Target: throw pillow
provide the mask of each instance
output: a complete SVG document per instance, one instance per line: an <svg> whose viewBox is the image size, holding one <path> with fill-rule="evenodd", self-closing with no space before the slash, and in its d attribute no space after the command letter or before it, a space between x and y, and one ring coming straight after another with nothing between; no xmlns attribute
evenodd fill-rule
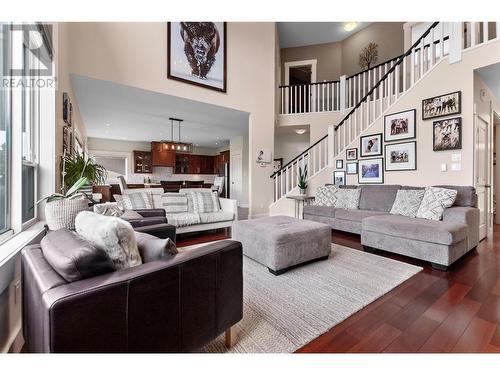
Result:
<svg viewBox="0 0 500 375"><path fill-rule="evenodd" d="M193 212L198 213L219 212L219 206L218 197L217 193L209 191L190 191L193 202Z"/></svg>
<svg viewBox="0 0 500 375"><path fill-rule="evenodd" d="M119 209L124 210L122 195L118 194L113 194L113 198L114 198L117 205Z"/></svg>
<svg viewBox="0 0 500 375"><path fill-rule="evenodd" d="M127 221L136 220L140 220L144 218L142 215L135 211L127 210L123 212L123 214L119 217L122 219Z"/></svg>
<svg viewBox="0 0 500 375"><path fill-rule="evenodd" d="M396 196L395 200L389 214L400 215L415 218L421 203L424 196L425 190L398 190Z"/></svg>
<svg viewBox="0 0 500 375"><path fill-rule="evenodd" d="M99 249L104 250L108 255L117 269L123 269L143 264L138 250L134 231L130 223L117 217L105 216L87 211L79 213L75 220L75 224L76 232Z"/></svg>
<svg viewBox="0 0 500 375"><path fill-rule="evenodd" d="M438 221L442 219L444 209L452 206L456 198L457 194L456 190L442 188L432 187L426 187L424 195L416 216L418 218L420 218Z"/></svg>
<svg viewBox="0 0 500 375"><path fill-rule="evenodd" d="M188 199L186 194L180 193L164 193L161 198L161 208L165 209L165 212L170 214L171 213L188 212Z"/></svg>
<svg viewBox="0 0 500 375"><path fill-rule="evenodd" d="M96 213L106 216L112 216L117 217L122 216L123 212L119 207L117 203L118 202L106 202L108 203L97 204L93 206L93 211Z"/></svg>
<svg viewBox="0 0 500 375"><path fill-rule="evenodd" d="M152 201L151 194L144 192L134 193L126 194L121 196L123 204L124 209L130 210L143 209L152 209L153 207Z"/></svg>
<svg viewBox="0 0 500 375"><path fill-rule="evenodd" d="M158 260L173 256L178 253L177 247L173 241L169 238L161 239L149 234L140 232L135 232L135 234L139 252L144 263Z"/></svg>
<svg viewBox="0 0 500 375"><path fill-rule="evenodd" d="M333 207L338 199L336 195L338 188L334 185L329 185L327 186L322 186L317 189L314 201L313 200L313 205Z"/></svg>
<svg viewBox="0 0 500 375"><path fill-rule="evenodd" d="M359 204L361 189L338 189L336 193L337 200L335 201L334 208L353 209L358 209Z"/></svg>

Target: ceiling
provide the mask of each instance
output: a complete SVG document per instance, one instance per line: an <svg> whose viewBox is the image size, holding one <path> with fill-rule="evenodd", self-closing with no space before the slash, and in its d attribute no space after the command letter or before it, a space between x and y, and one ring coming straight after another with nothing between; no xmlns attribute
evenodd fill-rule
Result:
<svg viewBox="0 0 500 375"><path fill-rule="evenodd" d="M86 126L87 135L91 137L135 141L148 141L170 139L170 126L169 117L184 119L181 126L181 141L192 143L200 147L218 148L229 145L229 138L243 135L248 132L248 113L159 93L76 75L71 76L72 81L81 115ZM174 136L177 141L176 130Z"/></svg>
<svg viewBox="0 0 500 375"><path fill-rule="evenodd" d="M344 30L344 25L348 22L279 22L278 27L280 44L280 48L284 48L295 47L341 41L353 34L368 26L371 22L358 22L357 27L350 31Z"/></svg>
<svg viewBox="0 0 500 375"><path fill-rule="evenodd" d="M497 99L498 98L500 101L500 63L496 63L498 64L493 64L476 70L476 71L484 82L491 90Z"/></svg>

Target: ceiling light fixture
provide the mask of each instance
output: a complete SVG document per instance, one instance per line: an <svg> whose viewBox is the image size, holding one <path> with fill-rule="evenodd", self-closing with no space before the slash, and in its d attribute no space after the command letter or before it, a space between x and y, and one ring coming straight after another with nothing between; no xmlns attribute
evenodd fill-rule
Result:
<svg viewBox="0 0 500 375"><path fill-rule="evenodd" d="M302 129L295 129L295 133L300 134L298 135L302 135L306 133L307 131L307 129L306 129L300 128Z"/></svg>
<svg viewBox="0 0 500 375"><path fill-rule="evenodd" d="M356 22L347 22L344 26L344 30L348 32L352 31L353 30L357 27L358 23Z"/></svg>
<svg viewBox="0 0 500 375"><path fill-rule="evenodd" d="M160 141L164 143L163 147L166 149L177 150L182 150L188 152L193 152L193 144L191 143L181 142L181 123L184 121L181 119L173 118L169 118L170 124L170 139ZM178 134L177 141L174 140L174 128L176 124ZM185 134L183 137L186 138Z"/></svg>
<svg viewBox="0 0 500 375"><path fill-rule="evenodd" d="M112 125L108 123L105 124L106 127L110 127Z"/></svg>

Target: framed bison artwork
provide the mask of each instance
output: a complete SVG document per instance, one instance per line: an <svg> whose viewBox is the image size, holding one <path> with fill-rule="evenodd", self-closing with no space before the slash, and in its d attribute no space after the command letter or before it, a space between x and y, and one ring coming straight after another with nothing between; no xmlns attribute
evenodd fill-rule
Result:
<svg viewBox="0 0 500 375"><path fill-rule="evenodd" d="M428 120L428 119L441 117L459 114L461 113L461 91L451 93L422 100L422 120Z"/></svg>
<svg viewBox="0 0 500 375"><path fill-rule="evenodd" d="M167 39L168 57L168 78L223 92L226 92L226 22L169 22L167 27L168 31Z"/></svg>

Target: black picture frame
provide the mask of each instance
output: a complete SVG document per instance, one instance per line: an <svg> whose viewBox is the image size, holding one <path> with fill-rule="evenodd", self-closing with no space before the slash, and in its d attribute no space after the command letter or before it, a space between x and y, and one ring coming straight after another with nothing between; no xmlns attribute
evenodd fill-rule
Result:
<svg viewBox="0 0 500 375"><path fill-rule="evenodd" d="M437 118L447 117L455 115L461 114L461 104L462 92L460 91L456 91L436 96L430 98L422 99L421 116L423 121L424 121ZM425 113L425 108L426 102L429 102L439 98L445 97L451 95L455 95L456 93L458 97L458 102L457 109L455 112L441 113L441 114L424 117Z"/></svg>
<svg viewBox="0 0 500 375"><path fill-rule="evenodd" d="M354 175L358 174L358 162L349 162L347 163L346 164L346 174L349 175ZM354 165L355 167L355 172L351 172L349 171L349 167L350 165Z"/></svg>
<svg viewBox="0 0 500 375"><path fill-rule="evenodd" d="M416 109L409 109L411 110L407 110L389 114L384 116L384 142L398 142L402 140L411 139L412 139L416 138L417 134L416 117ZM388 139L387 128L386 124L387 118L396 115L407 113L411 113L412 111L413 123L413 135L408 136L394 139ZM390 133L389 136L391 136Z"/></svg>
<svg viewBox="0 0 500 375"><path fill-rule="evenodd" d="M220 45L223 49L223 83L222 88L215 86L198 82L180 77L176 76L172 71L171 64L172 53L172 49L171 42L172 44L171 22L167 22L167 78L178 81L213 90L225 93L227 92L227 23L223 21L223 43Z"/></svg>
<svg viewBox="0 0 500 375"><path fill-rule="evenodd" d="M342 159L338 159L337 161L336 159L336 169L343 169L343 161Z"/></svg>
<svg viewBox="0 0 500 375"><path fill-rule="evenodd" d="M358 161L358 184L383 184L384 182L384 158L380 157L382 158L375 158L363 159ZM372 161L376 161L375 160L379 161L380 167L380 181L362 181L362 172L361 174L362 164L364 163Z"/></svg>
<svg viewBox="0 0 500 375"><path fill-rule="evenodd" d="M63 92L62 101L62 112L63 122L69 126L71 126L71 115L70 111L71 103L69 98L69 94L67 92Z"/></svg>
<svg viewBox="0 0 500 375"><path fill-rule="evenodd" d="M358 158L358 149L356 148L352 148L350 149L346 149L346 161L349 160L357 160ZM354 151L355 155L355 157L353 158L349 157L349 152L352 152L350 151Z"/></svg>
<svg viewBox="0 0 500 375"><path fill-rule="evenodd" d="M383 152L383 134L381 133L375 133L373 134L372 134L360 137L360 149L359 147L360 153L360 158L368 157L381 156L382 156ZM363 149L363 139L368 138L370 137L378 137L380 143L379 152L375 153L371 153L367 155L364 154Z"/></svg>
<svg viewBox="0 0 500 375"><path fill-rule="evenodd" d="M385 159L384 162L384 168L385 172L400 171L412 171L417 170L417 141L406 141L408 142L403 142L386 144L384 150ZM387 166L390 159L388 156L387 151L389 147L392 147L400 145L404 145L406 144L413 144L414 146L414 167L410 168L409 168L387 169Z"/></svg>
<svg viewBox="0 0 500 375"><path fill-rule="evenodd" d="M333 184L336 185L346 185L346 175L345 171L334 171L333 174ZM343 183L339 184L336 184L336 182L337 176L341 176Z"/></svg>
<svg viewBox="0 0 500 375"><path fill-rule="evenodd" d="M433 151L438 152L444 151L461 150L462 148L462 118L460 117L455 117L451 118L438 120L433 122L433 129L432 127L433 135ZM459 132L458 137L458 143L457 145L453 147L443 148L438 148L436 144L436 129L437 125L441 124L446 121L454 121L452 120L456 120L458 125Z"/></svg>

